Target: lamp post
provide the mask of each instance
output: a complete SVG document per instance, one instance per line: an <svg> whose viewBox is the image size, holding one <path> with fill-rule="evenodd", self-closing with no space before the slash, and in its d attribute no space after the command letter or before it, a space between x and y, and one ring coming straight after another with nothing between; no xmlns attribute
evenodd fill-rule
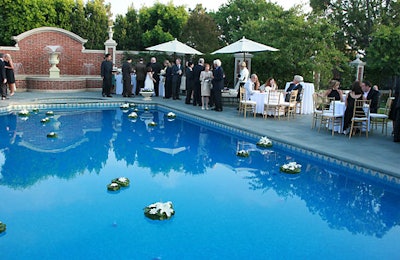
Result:
<svg viewBox="0 0 400 260"><path fill-rule="evenodd" d="M350 62L350 65L354 67L356 67L356 79L357 81L361 81L363 80L364 68L366 64L366 63L364 62L359 58L363 57L359 54L357 54L356 57L356 59Z"/></svg>

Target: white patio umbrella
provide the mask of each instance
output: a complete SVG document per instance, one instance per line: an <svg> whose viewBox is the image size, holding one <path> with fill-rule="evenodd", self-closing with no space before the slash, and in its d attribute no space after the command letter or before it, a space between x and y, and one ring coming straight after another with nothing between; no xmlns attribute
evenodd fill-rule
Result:
<svg viewBox="0 0 400 260"><path fill-rule="evenodd" d="M255 52L274 51L279 51L279 49L274 48L270 46L266 45L247 39L243 36L243 38L233 43L213 52L212 53L212 54L233 53L243 53L245 57L245 53Z"/></svg>
<svg viewBox="0 0 400 260"><path fill-rule="evenodd" d="M146 50L153 51L157 51L178 54L192 54L201 55L202 53L191 47L179 41L176 38L172 41L171 41L163 43L150 47L146 48Z"/></svg>

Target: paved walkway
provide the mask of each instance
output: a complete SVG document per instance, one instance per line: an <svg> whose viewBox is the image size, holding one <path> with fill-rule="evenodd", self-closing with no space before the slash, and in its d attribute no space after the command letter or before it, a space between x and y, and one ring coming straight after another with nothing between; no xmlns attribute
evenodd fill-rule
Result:
<svg viewBox="0 0 400 260"><path fill-rule="evenodd" d="M335 136L331 136L331 132L323 130L320 132L311 128L312 115L301 115L292 120L280 119L282 120L266 119L266 120L261 117L254 118L251 116L244 119L243 116L239 116L235 106L225 106L223 112L201 110L201 107L184 104L184 99L178 100L164 99L160 97L155 97L152 102L168 107L213 120L263 136L267 136L272 139L290 144L326 155L374 170L400 178L400 143L394 143L390 134L392 131L391 123L389 123L388 136L381 134L381 129L375 130L367 139L365 135L353 137L349 140L348 136L335 133ZM19 92L9 99L0 101L0 108L12 105L38 103L67 102L96 102L100 100L104 102L106 100L114 102L132 101L138 103L143 102L141 98L124 98L114 95L114 98L102 98L99 92L53 93L31 92Z"/></svg>

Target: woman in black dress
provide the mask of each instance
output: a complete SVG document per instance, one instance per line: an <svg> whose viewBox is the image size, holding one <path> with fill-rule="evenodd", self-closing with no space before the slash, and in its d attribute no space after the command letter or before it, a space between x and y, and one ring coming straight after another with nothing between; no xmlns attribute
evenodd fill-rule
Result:
<svg viewBox="0 0 400 260"><path fill-rule="evenodd" d="M10 91L10 96L13 96L15 92L16 88L14 72L14 65L10 54L5 54L4 57L4 61L6 72L7 83Z"/></svg>
<svg viewBox="0 0 400 260"><path fill-rule="evenodd" d="M359 81L355 81L352 85L352 88L350 93L348 93L346 100L346 109L344 115L344 126L343 124L344 133L346 134L348 133L348 129L351 124L351 120L353 116L353 112L355 103L355 100L362 100L363 94L360 83Z"/></svg>
<svg viewBox="0 0 400 260"><path fill-rule="evenodd" d="M335 80L331 80L329 84L329 88L326 91L323 96L325 97L329 97L333 98L337 101L339 101L343 102L343 92L339 89L340 83L339 81Z"/></svg>

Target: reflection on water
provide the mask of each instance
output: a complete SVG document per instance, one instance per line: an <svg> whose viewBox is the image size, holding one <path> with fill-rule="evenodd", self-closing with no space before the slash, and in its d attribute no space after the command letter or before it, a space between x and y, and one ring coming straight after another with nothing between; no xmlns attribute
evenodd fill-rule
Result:
<svg viewBox="0 0 400 260"><path fill-rule="evenodd" d="M149 111L140 111L138 120L129 119L126 113L118 109L97 111L57 111L48 124L41 124L39 120L45 116L43 111L31 115L27 120L13 114L0 116L0 149L1 157L0 185L18 189L24 189L36 184L40 180L54 176L64 179L70 179L87 171L99 173L109 158L109 151L113 152L117 161L125 161L127 165L136 165L149 169L154 176L161 174L167 176L172 172L195 175L206 174L208 170L218 165L223 165L237 172L247 172L245 178L251 190L266 192L272 190L284 200L293 197L297 197L304 201L308 210L328 223L331 228L339 230L345 229L354 234L361 234L381 238L400 222L400 199L399 192L367 180L359 180L350 173L343 170L328 169L314 160L278 149L260 149L251 141L235 136L226 136L216 129L212 129L187 122L179 119L167 120L163 112ZM303 165L302 174L293 176L280 173L279 166L294 159ZM233 157L239 149L251 150L251 156L247 158ZM54 130L58 135L58 139L48 139L45 134ZM158 122L157 127L147 127L150 121Z"/></svg>

